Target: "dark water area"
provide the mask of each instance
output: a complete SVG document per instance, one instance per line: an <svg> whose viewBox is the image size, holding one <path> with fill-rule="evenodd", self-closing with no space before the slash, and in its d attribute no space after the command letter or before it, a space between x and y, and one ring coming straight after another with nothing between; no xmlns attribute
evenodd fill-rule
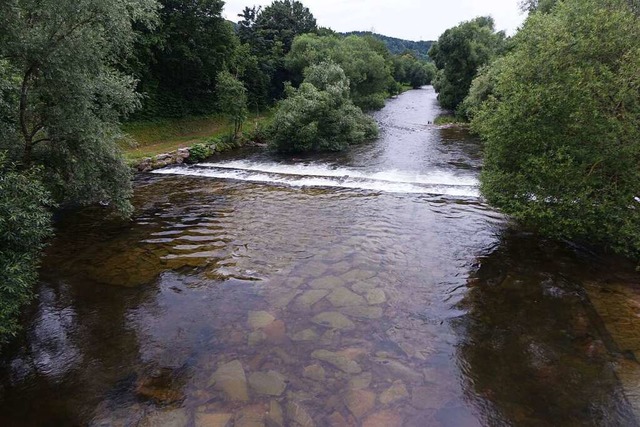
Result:
<svg viewBox="0 0 640 427"><path fill-rule="evenodd" d="M477 178L481 167L481 144L463 129L430 125L441 112L431 88L406 93L376 114L382 138L340 154L282 159L264 152L237 153L199 165L174 167L135 178L134 218L130 223L108 219L97 209L63 217L44 261L37 298L24 319L25 332L0 360L0 426L511 426L636 426L640 398L640 280L632 264L567 244L551 242L516 227L485 203L479 195Z"/></svg>

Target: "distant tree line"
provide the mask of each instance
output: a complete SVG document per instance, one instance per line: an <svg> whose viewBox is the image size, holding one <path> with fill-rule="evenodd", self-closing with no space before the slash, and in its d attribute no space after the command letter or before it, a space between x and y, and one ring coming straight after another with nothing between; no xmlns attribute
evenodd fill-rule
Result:
<svg viewBox="0 0 640 427"><path fill-rule="evenodd" d="M385 43L386 46L392 54L397 55L410 54L418 59L426 61L430 60L428 53L430 48L434 42L432 41L416 41L400 39L366 31L353 31L351 32L341 33L346 36L354 35L362 37L371 36Z"/></svg>
<svg viewBox="0 0 640 427"><path fill-rule="evenodd" d="M455 110L460 117L470 120L472 129L485 140L485 164L481 177L482 192L488 201L527 225L548 236L563 239L574 239L602 246L640 260L640 11L637 0L528 0L521 3L529 14L527 20L515 36L509 40L494 31L489 18L479 18L446 31L429 52L439 69L435 83L442 105Z"/></svg>

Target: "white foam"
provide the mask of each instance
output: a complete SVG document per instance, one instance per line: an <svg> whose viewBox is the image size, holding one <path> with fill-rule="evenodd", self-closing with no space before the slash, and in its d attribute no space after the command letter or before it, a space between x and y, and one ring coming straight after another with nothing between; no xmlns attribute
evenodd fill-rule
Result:
<svg viewBox="0 0 640 427"><path fill-rule="evenodd" d="M370 173L344 168L333 168L327 165L318 164L308 165L291 165L272 163L257 163L245 161L230 161L218 163L205 163L193 166L173 166L154 171L157 174L196 176L298 187L323 187L365 190L381 192L446 195L456 197L479 197L478 184L476 179L468 177L459 177L441 171L430 175L410 174L397 171L387 171Z"/></svg>

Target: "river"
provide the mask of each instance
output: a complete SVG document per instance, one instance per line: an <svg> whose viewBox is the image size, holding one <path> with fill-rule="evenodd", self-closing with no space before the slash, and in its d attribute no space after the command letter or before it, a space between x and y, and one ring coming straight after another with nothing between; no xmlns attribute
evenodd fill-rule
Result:
<svg viewBox="0 0 640 427"><path fill-rule="evenodd" d="M640 346L640 281L633 264L574 245L548 241L518 227L482 201L477 178L482 164L482 145L463 129L431 125L441 112L432 87L406 92L374 115L382 130L378 140L339 154L284 159L256 150L220 156L198 166L176 166L136 177L133 222L106 219L100 210L90 209L62 218L43 265L37 299L24 316L25 331L4 354L0 366L0 426L381 426L637 425L640 379L637 356Z"/></svg>

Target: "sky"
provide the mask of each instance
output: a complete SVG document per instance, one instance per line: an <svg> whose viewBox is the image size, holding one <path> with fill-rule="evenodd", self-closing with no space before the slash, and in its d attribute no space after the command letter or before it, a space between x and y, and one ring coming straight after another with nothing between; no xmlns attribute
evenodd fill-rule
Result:
<svg viewBox="0 0 640 427"><path fill-rule="evenodd" d="M310 9L320 26L327 27L339 32L356 31L372 31L388 36L411 40L436 40L445 30L458 24L476 17L489 15L494 18L497 30L504 30L511 36L525 19L525 14L518 9L519 0L342 0L302 0L303 4ZM272 0L226 0L223 16L232 21L238 22L237 16L246 6L261 5L269 5Z"/></svg>

